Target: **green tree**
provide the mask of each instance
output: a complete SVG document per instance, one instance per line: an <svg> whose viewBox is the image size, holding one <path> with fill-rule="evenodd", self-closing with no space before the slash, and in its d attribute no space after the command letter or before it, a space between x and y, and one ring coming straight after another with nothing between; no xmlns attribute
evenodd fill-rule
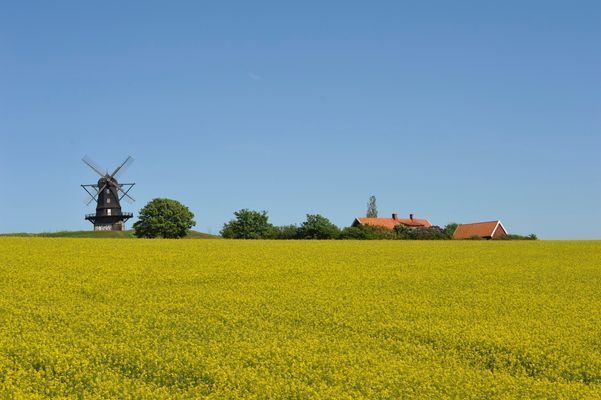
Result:
<svg viewBox="0 0 601 400"><path fill-rule="evenodd" d="M456 229L458 226L458 224L453 222L448 224L444 227L445 234L450 238L453 238L454 233Z"/></svg>
<svg viewBox="0 0 601 400"><path fill-rule="evenodd" d="M307 218L305 222L302 223L298 230L298 237L302 239L337 239L340 233L340 229L326 218L318 214L307 214Z"/></svg>
<svg viewBox="0 0 601 400"><path fill-rule="evenodd" d="M396 234L398 239L401 240L407 240L411 239L411 229L413 228L408 228L408 227L402 224L398 224L394 227L394 231Z"/></svg>
<svg viewBox="0 0 601 400"><path fill-rule="evenodd" d="M243 209L238 211L234 212L235 218L224 225L221 234L223 238L238 239L262 239L272 237L274 230L273 226L268 221L267 211L256 211L245 209Z"/></svg>
<svg viewBox="0 0 601 400"><path fill-rule="evenodd" d="M376 197L372 195L369 199L367 211L366 216L370 218L375 218L379 215L378 214L376 202Z"/></svg>
<svg viewBox="0 0 601 400"><path fill-rule="evenodd" d="M157 198L152 200L141 209L138 221L133 225L135 237L144 238L154 238L158 237L167 238L181 238L187 235L190 228L196 225L194 219L194 215L186 206L175 200L163 198Z"/></svg>
<svg viewBox="0 0 601 400"><path fill-rule="evenodd" d="M287 240L298 239L298 227L295 225L288 225L284 226L277 226L273 227L271 238L276 239L283 240Z"/></svg>

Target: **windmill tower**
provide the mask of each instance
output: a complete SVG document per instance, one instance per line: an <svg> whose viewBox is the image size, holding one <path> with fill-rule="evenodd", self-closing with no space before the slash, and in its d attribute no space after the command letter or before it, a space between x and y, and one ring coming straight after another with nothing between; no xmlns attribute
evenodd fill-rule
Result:
<svg viewBox="0 0 601 400"><path fill-rule="evenodd" d="M129 219L133 217L132 213L122 212L120 203L122 199L131 202L136 200L127 193L136 183L118 183L117 178L133 161L131 155L109 175L108 171L103 172L89 157L85 156L82 161L97 173L101 177L96 184L89 184L81 185L90 197L87 203L88 206L94 199L97 203L95 214L87 214L84 218L92 223L96 231L124 230L125 222Z"/></svg>

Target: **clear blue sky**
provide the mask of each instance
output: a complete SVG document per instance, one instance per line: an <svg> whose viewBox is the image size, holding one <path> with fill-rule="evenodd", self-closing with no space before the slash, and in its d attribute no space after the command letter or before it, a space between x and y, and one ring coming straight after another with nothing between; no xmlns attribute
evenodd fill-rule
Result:
<svg viewBox="0 0 601 400"><path fill-rule="evenodd" d="M136 160L121 179L138 183L132 191L138 202L123 208L134 213L153 197L170 197L184 202L196 215L199 230L216 233L238 208L267 209L273 224L301 223L306 213L321 213L343 227L365 213L368 196L377 195L380 215L413 213L436 224L501 219L512 233L535 233L544 238L601 238L601 1L519 1L395 1L235 2L165 1L121 2L8 1L0 3L0 232L91 229L82 216L95 210L83 204L84 193L78 184L95 182L97 176L80 161L84 153L111 169L130 153Z"/></svg>

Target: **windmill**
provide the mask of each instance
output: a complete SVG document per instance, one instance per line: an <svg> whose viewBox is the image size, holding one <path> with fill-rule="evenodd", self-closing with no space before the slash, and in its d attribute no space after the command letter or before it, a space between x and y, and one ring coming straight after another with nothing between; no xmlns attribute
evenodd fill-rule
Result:
<svg viewBox="0 0 601 400"><path fill-rule="evenodd" d="M114 170L110 175L107 170L103 170L87 156L81 160L101 177L96 184L89 184L81 185L90 197L87 201L87 206L94 200L97 204L95 214L86 214L85 219L91 222L94 226L94 230L124 230L125 222L129 219L133 217L133 213L126 213L122 212L120 202L124 199L130 203L136 200L128 193L136 183L119 183L116 178L133 162L133 158L130 156Z"/></svg>

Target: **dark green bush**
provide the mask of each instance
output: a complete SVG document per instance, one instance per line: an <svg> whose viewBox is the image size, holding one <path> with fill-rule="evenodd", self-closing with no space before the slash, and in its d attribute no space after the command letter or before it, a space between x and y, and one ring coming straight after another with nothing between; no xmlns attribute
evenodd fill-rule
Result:
<svg viewBox="0 0 601 400"><path fill-rule="evenodd" d="M273 226L271 238L281 240L287 240L298 239L298 230L299 228L295 225L288 225L284 226Z"/></svg>
<svg viewBox="0 0 601 400"><path fill-rule="evenodd" d="M386 228L366 225L360 225L356 227L347 227L342 230L339 237L340 239L371 240L393 240L398 238L396 233Z"/></svg>
<svg viewBox="0 0 601 400"><path fill-rule="evenodd" d="M464 239L462 240L484 240L481 236L475 235L472 236L468 238Z"/></svg>
<svg viewBox="0 0 601 400"><path fill-rule="evenodd" d="M340 229L326 218L318 214L307 214L307 218L305 222L302 223L298 230L298 238L303 239L335 239L339 237L340 233Z"/></svg>
<svg viewBox="0 0 601 400"><path fill-rule="evenodd" d="M438 226L424 227L408 227L399 223L394 230L398 239L403 240L447 240L452 238L448 235L446 231Z"/></svg>
<svg viewBox="0 0 601 400"><path fill-rule="evenodd" d="M449 238L452 238L456 229L458 226L458 224L453 222L448 224L444 227L444 230L446 234Z"/></svg>
<svg viewBox="0 0 601 400"><path fill-rule="evenodd" d="M536 235L535 234L531 234L527 236L520 235L514 234L510 234L502 236L501 236L494 239L495 240L536 240L538 239Z"/></svg>
<svg viewBox="0 0 601 400"><path fill-rule="evenodd" d="M234 239L269 239L273 234L273 227L268 221L267 211L255 211L246 209L242 209L234 213L235 217L236 218L225 224L221 232L222 237Z"/></svg>

